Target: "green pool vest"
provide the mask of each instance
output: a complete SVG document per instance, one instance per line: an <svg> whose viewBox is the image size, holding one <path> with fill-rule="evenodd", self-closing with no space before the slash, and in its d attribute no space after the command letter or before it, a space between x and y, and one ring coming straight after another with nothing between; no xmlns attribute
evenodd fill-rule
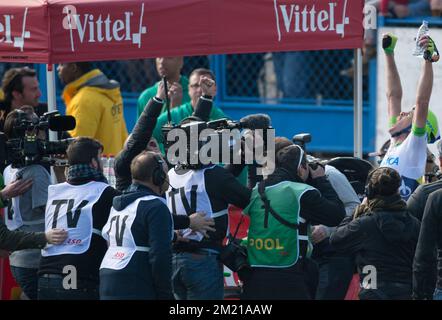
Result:
<svg viewBox="0 0 442 320"><path fill-rule="evenodd" d="M307 236L300 236L297 226L301 223L300 214L300 200L303 193L314 188L305 184L285 181L278 184L271 186L265 188L265 195L273 211L266 214L265 206L258 191L258 185L253 189L251 200L248 206L244 209L244 213L250 216L250 225L248 235L248 257L250 265L256 267L288 267L293 265L298 261L299 255L299 240L308 240Z"/></svg>

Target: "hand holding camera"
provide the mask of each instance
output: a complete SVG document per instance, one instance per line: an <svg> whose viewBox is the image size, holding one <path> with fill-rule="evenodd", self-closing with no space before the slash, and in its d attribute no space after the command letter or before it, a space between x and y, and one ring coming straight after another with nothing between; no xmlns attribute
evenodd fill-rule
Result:
<svg viewBox="0 0 442 320"><path fill-rule="evenodd" d="M164 82L162 81L160 82L159 82L156 95L157 98L162 100L163 102L166 98L166 94L165 91Z"/></svg>
<svg viewBox="0 0 442 320"><path fill-rule="evenodd" d="M314 179L325 176L325 169L320 163L314 162L315 163L310 163L308 164L309 174L312 179Z"/></svg>

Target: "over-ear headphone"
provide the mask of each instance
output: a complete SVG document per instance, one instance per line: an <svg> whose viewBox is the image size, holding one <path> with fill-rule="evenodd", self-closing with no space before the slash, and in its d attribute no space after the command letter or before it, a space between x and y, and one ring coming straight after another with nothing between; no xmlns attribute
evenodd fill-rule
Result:
<svg viewBox="0 0 442 320"><path fill-rule="evenodd" d="M374 190L373 186L370 182L371 179L373 175L376 171L378 171L384 167L378 167L370 172L367 177L365 189L365 194L368 200L369 198L369 200L373 199L376 194L375 190Z"/></svg>
<svg viewBox="0 0 442 320"><path fill-rule="evenodd" d="M163 160L159 155L155 155L156 162L156 166L153 171L152 174L152 181L154 185L161 187L166 179L166 175L163 169L163 165L164 161Z"/></svg>

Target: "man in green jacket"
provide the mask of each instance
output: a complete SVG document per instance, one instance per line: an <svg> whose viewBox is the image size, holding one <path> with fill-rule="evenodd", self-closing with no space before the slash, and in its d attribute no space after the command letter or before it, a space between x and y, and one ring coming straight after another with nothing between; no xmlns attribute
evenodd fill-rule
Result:
<svg viewBox="0 0 442 320"><path fill-rule="evenodd" d="M177 125L184 119L192 115L199 99L209 100L211 103L216 93L216 89L215 76L211 70L202 68L199 68L192 71L189 78L189 83L188 90L190 98L190 102L185 103L180 106L175 108L170 111L172 124ZM167 112L163 112L158 119L152 136L156 139L160 146L161 151L164 153L164 147L163 145L164 141L161 129L168 121L168 116ZM223 118L227 118L223 111L215 106L212 106L209 117L209 121ZM213 84L208 92L209 93L204 93L201 86L201 80L208 79L213 80Z"/></svg>
<svg viewBox="0 0 442 320"><path fill-rule="evenodd" d="M161 78L165 77L169 83L168 91L170 102L170 108L174 108L190 101L190 98L187 89L189 82L188 78L180 74L183 67L183 57L159 57L155 59L156 67L158 74ZM155 97L160 82L159 82L142 92L137 101L137 117L138 119L150 99ZM162 112L164 112L166 107L164 103Z"/></svg>

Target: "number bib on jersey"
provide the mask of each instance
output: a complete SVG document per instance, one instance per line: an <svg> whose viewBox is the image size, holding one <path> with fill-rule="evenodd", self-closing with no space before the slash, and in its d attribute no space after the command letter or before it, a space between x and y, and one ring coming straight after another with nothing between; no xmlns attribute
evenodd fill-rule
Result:
<svg viewBox="0 0 442 320"><path fill-rule="evenodd" d="M158 199L166 204L164 199L156 196L145 196L138 199L121 211L116 211L113 207L108 220L103 229L102 236L108 241L109 246L101 264L100 269L105 268L116 270L120 270L126 267L129 263L132 257L136 251L148 252L150 248L146 247L137 246L132 234L132 225L136 217L138 206L141 201L150 201ZM171 235L173 238L173 229Z"/></svg>
<svg viewBox="0 0 442 320"><path fill-rule="evenodd" d="M68 237L62 245L48 245L42 252L42 257L66 254L80 254L86 252L89 248L93 232L101 235L100 230L93 230L93 222L92 209L95 203L97 202L108 185L101 182L90 182L82 185L72 185L67 183L63 183L49 186L48 193L48 201L46 206L45 223L45 231L55 228L64 229L68 231Z"/></svg>

